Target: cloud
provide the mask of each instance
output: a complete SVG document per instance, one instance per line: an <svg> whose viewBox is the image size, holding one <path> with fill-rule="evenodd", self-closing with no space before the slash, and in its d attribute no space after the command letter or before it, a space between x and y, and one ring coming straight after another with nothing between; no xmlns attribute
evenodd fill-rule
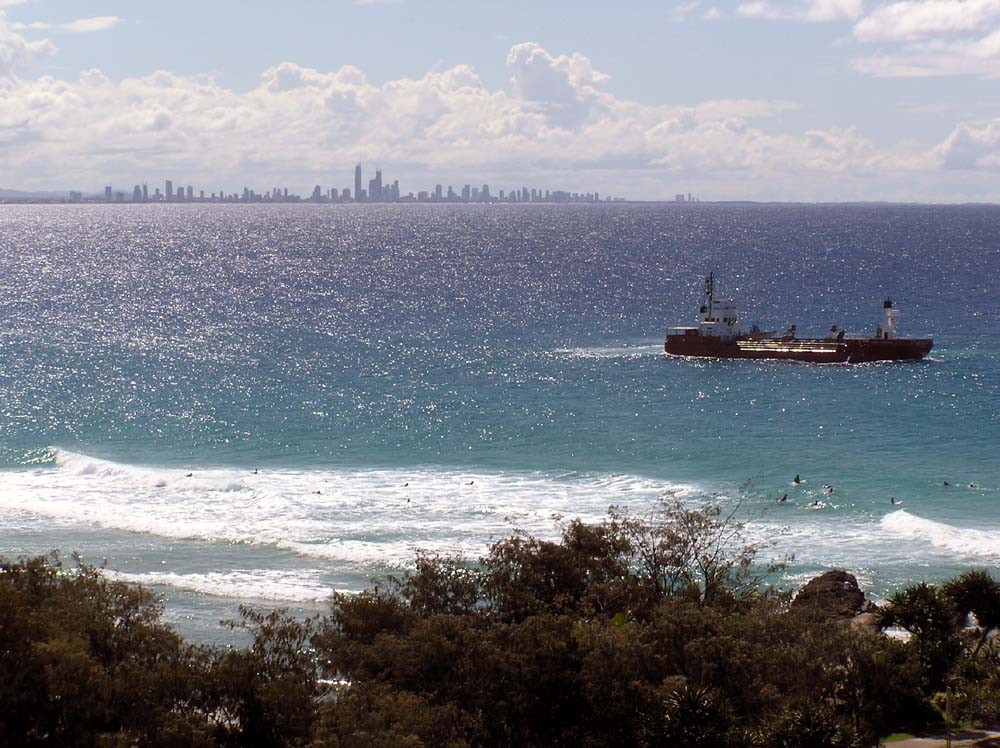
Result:
<svg viewBox="0 0 1000 748"><path fill-rule="evenodd" d="M858 72L880 77L922 77L972 75L991 78L1000 78L1000 28L981 38L967 38L952 40L930 39L906 44L896 51L857 58L851 63Z"/></svg>
<svg viewBox="0 0 1000 748"><path fill-rule="evenodd" d="M27 65L37 58L54 54L56 49L52 43L46 39L35 41L28 41L11 29L7 23L4 12L0 10L0 84L6 79L10 79L13 75L16 68Z"/></svg>
<svg viewBox="0 0 1000 748"><path fill-rule="evenodd" d="M980 170L995 171L1000 170L1000 119L976 125L961 124L954 129L938 150L942 165L945 169L958 170Z"/></svg>
<svg viewBox="0 0 1000 748"><path fill-rule="evenodd" d="M588 58L578 53L554 57L536 43L526 42L512 46L507 57L507 64L515 96L527 102L531 102L535 109L544 113L553 123L568 127L575 127L580 125L602 105L603 97L599 87L609 80L608 76L596 70Z"/></svg>
<svg viewBox="0 0 1000 748"><path fill-rule="evenodd" d="M682 22L686 20L688 16L700 6L702 0L689 0L678 5L674 9L674 17L678 22Z"/></svg>
<svg viewBox="0 0 1000 748"><path fill-rule="evenodd" d="M863 13L863 0L809 0L803 3L775 3L770 0L750 0L737 6L735 14L742 17L772 20L815 22L844 21L854 20Z"/></svg>
<svg viewBox="0 0 1000 748"><path fill-rule="evenodd" d="M711 100L692 106L654 106L616 97L607 90L609 78L581 53L553 54L533 42L514 45L507 56L510 89L488 87L471 67L462 65L375 85L353 65L326 72L286 62L266 69L253 89L237 92L209 76L184 76L165 71L114 82L95 69L70 81L47 76L0 85L0 173L25 187L90 186L108 181L130 188L137 181L181 180L209 190L288 183L289 176L304 183L345 186L355 162L381 164L404 181L404 191L450 178L486 180L497 187L528 183L663 197L679 190L710 192L713 197L834 198L838 189L854 200L862 182L884 197L880 186L894 179L906 189L914 172L939 169L944 156L909 147L884 148L852 128L781 132L779 116L795 106L794 102L761 100Z"/></svg>
<svg viewBox="0 0 1000 748"><path fill-rule="evenodd" d="M114 16L100 16L80 19L69 22L56 24L45 22L15 22L10 24L10 28L16 30L50 30L74 33L86 33L107 30L122 22L121 18Z"/></svg>
<svg viewBox="0 0 1000 748"><path fill-rule="evenodd" d="M851 62L857 72L880 77L922 77L972 75L984 77L1000 77L1000 28L994 28L1000 12L1000 0L902 0L878 6L855 24L852 36L861 43L881 42L884 48L873 54L859 56Z"/></svg>
<svg viewBox="0 0 1000 748"><path fill-rule="evenodd" d="M1000 0L903 0L878 7L872 13L858 21L854 28L854 37L863 41L903 40L979 31L1000 14Z"/></svg>

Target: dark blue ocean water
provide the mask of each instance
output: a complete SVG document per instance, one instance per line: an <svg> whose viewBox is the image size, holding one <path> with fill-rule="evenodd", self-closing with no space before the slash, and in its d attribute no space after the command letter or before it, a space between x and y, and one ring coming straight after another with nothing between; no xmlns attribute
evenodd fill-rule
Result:
<svg viewBox="0 0 1000 748"><path fill-rule="evenodd" d="M241 600L315 607L332 589L359 589L371 577L405 564L416 548L479 553L514 525L547 535L556 532L553 516L599 518L611 503L646 509L667 491L689 501L733 501L745 480L754 481L746 500L752 536L776 542L772 554L794 553L787 584L832 565L849 567L877 597L912 578L939 578L969 566L995 566L1000 556L1000 206L749 206L700 204L677 206L0 206L0 554L16 555L63 548L165 592L172 621L194 637L216 637L215 621ZM920 363L859 366L671 359L661 353L664 328L692 321L710 269L749 322L821 334L832 325L873 332L886 296L903 309L902 334L936 339L931 359ZM787 491L790 505L773 506L773 497ZM796 472L808 483L789 487Z"/></svg>

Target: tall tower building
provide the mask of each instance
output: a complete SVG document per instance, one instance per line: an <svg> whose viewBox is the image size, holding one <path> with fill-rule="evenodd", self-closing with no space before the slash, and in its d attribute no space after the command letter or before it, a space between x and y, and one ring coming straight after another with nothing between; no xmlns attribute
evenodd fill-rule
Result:
<svg viewBox="0 0 1000 748"><path fill-rule="evenodd" d="M165 192L167 201L172 201L174 196L173 187L173 182L170 180L166 180L165 185Z"/></svg>
<svg viewBox="0 0 1000 748"><path fill-rule="evenodd" d="M360 202L362 195L362 167L360 163L355 166L354 178L355 186L354 190L355 200Z"/></svg>
<svg viewBox="0 0 1000 748"><path fill-rule="evenodd" d="M369 196L372 201L380 201L383 199L382 188L382 173L380 169L375 172L376 174L374 180L374 188Z"/></svg>

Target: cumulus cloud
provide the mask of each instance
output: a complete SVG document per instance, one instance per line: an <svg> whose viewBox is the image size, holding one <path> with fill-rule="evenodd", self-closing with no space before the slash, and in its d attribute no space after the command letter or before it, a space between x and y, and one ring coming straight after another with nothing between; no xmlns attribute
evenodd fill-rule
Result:
<svg viewBox="0 0 1000 748"><path fill-rule="evenodd" d="M803 185L813 178L819 190L830 190L834 182L903 176L923 167L922 153L878 147L854 129L816 129L801 133L780 132L779 116L795 105L788 101L718 100L691 106L652 106L616 97L607 91L608 78L580 53L552 54L535 43L514 44L507 58L511 80L509 89L492 89L466 64L375 85L353 65L326 72L286 62L265 70L254 87L243 92L228 88L209 76L184 76L165 71L114 82L97 70L84 71L73 81L44 76L33 80L13 79L0 88L0 173L24 186L92 186L108 180L129 187L137 181L174 178L209 190L284 183L291 176L304 182L344 186L354 162L379 163L414 186L452 173L500 184L541 183L556 186L570 174L569 186L592 185L604 192L630 192L639 184L646 195L671 195L680 188L712 184L714 196L745 197L748 183L760 194L796 199L832 193L806 191Z"/></svg>
<svg viewBox="0 0 1000 748"><path fill-rule="evenodd" d="M938 150L942 164L946 169L963 170L1000 170L1000 119L977 125L960 124L948 137Z"/></svg>
<svg viewBox="0 0 1000 748"><path fill-rule="evenodd" d="M515 96L532 104L554 122L563 126L574 127L580 125L601 105L604 98L598 88L610 78L596 70L588 58L580 54L552 56L536 43L527 42L514 45L508 54L507 65L512 75L511 82Z"/></svg>
<svg viewBox="0 0 1000 748"><path fill-rule="evenodd" d="M54 45L46 39L35 41L28 41L11 29L7 23L4 12L0 10L0 83L12 77L15 69L28 64L35 59L56 53Z"/></svg>

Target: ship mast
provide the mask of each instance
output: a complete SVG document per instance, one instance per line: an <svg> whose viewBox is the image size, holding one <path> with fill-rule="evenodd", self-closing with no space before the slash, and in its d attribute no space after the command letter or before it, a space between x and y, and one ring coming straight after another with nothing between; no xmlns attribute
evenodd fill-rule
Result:
<svg viewBox="0 0 1000 748"><path fill-rule="evenodd" d="M710 272L710 274L706 279L706 295L708 311L710 317L712 312L712 307L714 295L714 272Z"/></svg>

